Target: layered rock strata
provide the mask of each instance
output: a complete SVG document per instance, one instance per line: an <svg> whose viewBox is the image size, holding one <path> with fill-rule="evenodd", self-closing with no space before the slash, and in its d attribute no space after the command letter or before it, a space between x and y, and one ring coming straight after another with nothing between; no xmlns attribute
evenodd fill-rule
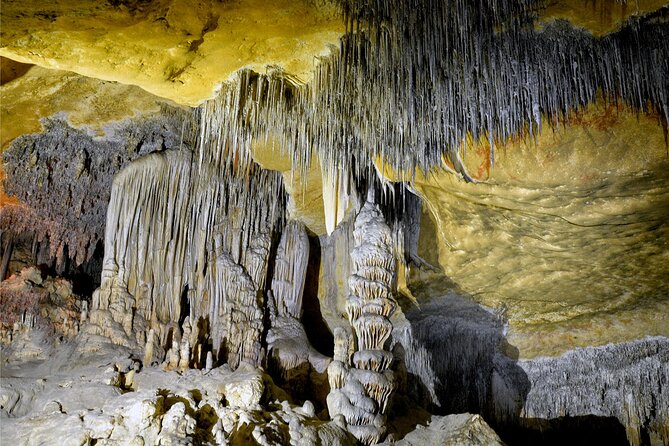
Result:
<svg viewBox="0 0 669 446"><path fill-rule="evenodd" d="M396 385L394 373L390 368L393 357L392 353L385 349L393 328L389 318L395 310L396 306L392 291L395 284L395 261L392 234L377 206L368 200L356 218L354 233L355 247L352 252L353 270L349 280L350 295L347 300L346 310L353 334L349 336L342 328L335 329L335 357L328 369L331 392L326 399L331 418L343 416L350 432L365 444L377 444L386 432L385 413Z"/></svg>

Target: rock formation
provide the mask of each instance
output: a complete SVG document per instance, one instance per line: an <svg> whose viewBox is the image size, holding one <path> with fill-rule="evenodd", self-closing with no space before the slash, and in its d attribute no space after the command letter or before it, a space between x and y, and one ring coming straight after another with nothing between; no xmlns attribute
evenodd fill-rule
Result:
<svg viewBox="0 0 669 446"><path fill-rule="evenodd" d="M309 243L305 228L302 224L296 221L291 221L285 227L277 250L274 273L271 286L278 317L288 317L300 320L302 314L302 303L309 252Z"/></svg>
<svg viewBox="0 0 669 446"><path fill-rule="evenodd" d="M453 415L442 417L433 417L428 426L420 426L414 431L410 433L401 440L391 444L402 446L421 446L426 445L455 446L465 444L478 444L492 446L496 446L504 444L499 437L487 424L480 415L474 415L466 414Z"/></svg>
<svg viewBox="0 0 669 446"><path fill-rule="evenodd" d="M669 379L669 341L662 337L650 337L629 343L573 350L559 357L538 359L519 363L529 379L530 386L521 416L532 419L552 419L565 416L578 417L595 413L617 419L625 429L629 444L636 446L649 442L655 445L669 442L669 391L663 383Z"/></svg>
<svg viewBox="0 0 669 446"><path fill-rule="evenodd" d="M262 361L260 339L263 326L264 286L272 232L281 220L276 201L268 200L269 208L245 205L249 197L260 198L259 192L275 195L280 192L281 182L270 174L260 171L256 188L242 189L240 182L215 180L214 171L205 165L196 168L190 151L183 150L154 153L131 163L115 179L109 208L101 288L94 293L91 311L91 329L108 336L116 343L128 346L148 344L152 356L162 363L166 351L172 348L172 355L177 355L173 340L181 339L178 364L183 367L189 364L204 367L209 350L217 361L228 363L234 368L243 360L258 365Z"/></svg>
<svg viewBox="0 0 669 446"><path fill-rule="evenodd" d="M92 442L103 444L173 445L182 444L228 444L232 445L255 444L270 446L280 444L331 445L352 446L357 442L343 427L334 422L324 422L315 417L312 406L290 404L268 376L250 365L242 364L234 373L228 367L219 367L210 371L194 370L166 372L155 368L142 369L116 349L110 347L98 352L99 357L111 365L102 371L96 363L74 354L67 355L59 373L44 381L21 377L20 369L3 370L3 386L0 393L3 441L18 444L60 444L71 445ZM31 417L21 416L31 411Z"/></svg>
<svg viewBox="0 0 669 446"><path fill-rule="evenodd" d="M80 328L80 314L85 311L86 301L73 293L71 282L62 278L45 277L41 271L33 267L29 267L0 283L0 344L13 350L12 355L22 357L45 357L44 349L37 344L30 346L26 344L30 339L30 333L34 330L44 330L53 336L65 339L70 339L77 335Z"/></svg>
<svg viewBox="0 0 669 446"><path fill-rule="evenodd" d="M500 443L629 443L635 446L669 443L668 355L669 317L669 163L666 156L669 115L669 7L664 0L485 0L292 0L186 1L31 2L7 0L2 4L0 59L0 349L2 441L20 444L363 444Z"/></svg>
<svg viewBox="0 0 669 446"><path fill-rule="evenodd" d="M277 382L290 390L297 399L304 399L315 397L324 398L326 384L325 375L330 359L315 350L310 343L301 320L303 310L302 303L309 252L309 241L304 225L295 221L290 221L285 228L277 252L271 290L272 297L269 301L270 325L267 336L269 370L277 375Z"/></svg>
<svg viewBox="0 0 669 446"><path fill-rule="evenodd" d="M69 261L76 266L90 260L104 240L107 210L113 178L128 162L151 152L179 146L181 122L188 114L166 109L164 114L145 118L137 122L120 124L105 140L98 140L84 130L72 128L63 120L56 119L45 121L45 133L22 136L4 154L6 175L12 180L7 182L7 192L30 204L30 209L23 206L8 206L0 216L4 231L3 238L30 238L37 263L55 263L62 272Z"/></svg>
<svg viewBox="0 0 669 446"><path fill-rule="evenodd" d="M390 367L393 357L392 353L385 348L392 331L392 324L389 319L396 307L393 295L396 267L391 233L376 205L369 198L356 217L354 234L355 246L351 255L353 262L353 271L349 280L350 294L345 308L353 331L350 338L342 328L335 330L335 357L328 370L331 391L327 399L330 415L334 420L338 415L345 418L349 431L365 444L377 444L386 432L385 413L396 385L394 375Z"/></svg>

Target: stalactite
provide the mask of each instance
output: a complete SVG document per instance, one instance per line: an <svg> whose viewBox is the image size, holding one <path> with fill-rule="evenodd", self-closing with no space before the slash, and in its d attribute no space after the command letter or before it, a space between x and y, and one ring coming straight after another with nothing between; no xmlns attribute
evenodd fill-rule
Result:
<svg viewBox="0 0 669 446"><path fill-rule="evenodd" d="M376 444L385 435L386 423L384 415L391 395L396 386L394 375L391 369L392 354L384 349L392 331L392 325L388 318L392 315L396 307L392 290L395 272L395 256L392 234L377 206L368 200L356 218L354 234L355 246L352 253L353 269L349 284L351 294L347 300L346 309L354 334L350 339L342 329L335 331L335 358L328 368L331 391L327 399L330 416L344 415L349 431L365 444Z"/></svg>
<svg viewBox="0 0 669 446"><path fill-rule="evenodd" d="M277 316L300 319L302 314L302 303L309 253L309 241L303 224L293 220L287 224L284 229L280 243L278 247L275 262L275 270L272 282L272 290L276 305Z"/></svg>
<svg viewBox="0 0 669 446"><path fill-rule="evenodd" d="M521 361L520 364L532 384L523 406L522 416L530 419L535 418L551 419L561 416L576 416L593 413L617 418L626 429L627 439L631 445L644 444L642 436L652 434L651 443L666 444L669 439L669 390L665 384L669 378L669 343L665 337L649 337L634 342L573 350L560 357Z"/></svg>
<svg viewBox="0 0 669 446"><path fill-rule="evenodd" d="M330 56L319 59L313 81L305 86L275 68L262 75L244 69L233 82L223 85L219 95L199 108L195 118L165 110L171 128L168 147L176 147L179 135L196 143L194 166L207 166L218 175L243 177L254 171L250 148L251 140L280 135L281 149L292 155L294 168L305 174L316 150L324 173L328 233L342 218L351 181L366 176L379 161L398 171L413 175L418 167L425 172L442 167L446 157L467 182L473 180L459 160L464 140L488 139L492 165L495 148L512 136L537 134L546 119L551 126L600 97L644 112L657 113L666 126L669 114L669 31L666 6L647 16L634 16L616 32L599 38L563 22L549 23L537 30L534 21L543 0L514 1L419 0L397 2L340 0L348 30ZM19 138L4 154L8 190L40 212L39 221L27 220L17 225L0 218L0 228L9 232L38 231L40 240L50 239L51 254L62 261L66 254L80 263L91 256L102 231L108 181L112 174L130 159L154 149L146 144L136 147L100 147L73 130L51 123L43 142L39 137ZM63 148L62 138L81 139L75 162ZM69 172L79 186L61 184L50 171ZM232 256L245 256L246 241L241 239ZM109 153L120 149L116 162L107 164ZM197 265L206 263L204 250L200 245ZM63 197L61 206L54 206L53 193ZM34 171L34 175L23 175L24 170ZM221 198L212 190L211 199ZM228 230L226 237L236 237Z"/></svg>
<svg viewBox="0 0 669 446"><path fill-rule="evenodd" d="M302 87L279 71L260 74L243 71L237 81L225 86L218 97L204 105L200 145L213 147L201 153L218 162L244 170L250 159L250 141L280 134L281 148L291 154L294 168L305 173L316 149L324 175L324 196L329 233L340 219L348 193L348 181L366 176L378 161L412 176L418 167L425 172L442 167L446 157L466 181L474 181L459 158L465 140L487 139L493 166L495 147L518 135L536 136L546 119L552 126L599 98L621 102L634 109L658 114L665 124L669 117L669 30L666 24L666 8L646 17L634 17L617 32L599 38L559 20L535 30L533 20L541 0L474 2L464 0L396 2L341 0L349 31L330 57L320 59L312 82Z"/></svg>
<svg viewBox="0 0 669 446"><path fill-rule="evenodd" d="M139 344L151 329L158 339L152 353L162 362L165 351L176 346L166 345L169 331L179 337L177 324L185 310L187 314L179 355L179 367L204 366L207 353L213 351L214 356L236 368L242 360L259 366L261 359L260 337L262 332L265 280L272 238L282 225L284 202L281 175L252 166L243 174L205 161L202 165L192 152L184 150L154 153L132 163L115 178L108 212L102 285L94 294L91 321L116 342L129 345Z"/></svg>

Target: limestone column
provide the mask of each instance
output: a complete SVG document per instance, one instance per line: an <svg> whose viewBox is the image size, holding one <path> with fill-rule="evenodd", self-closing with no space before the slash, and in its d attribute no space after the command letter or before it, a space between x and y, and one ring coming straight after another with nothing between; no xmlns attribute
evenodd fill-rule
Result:
<svg viewBox="0 0 669 446"><path fill-rule="evenodd" d="M394 374L389 368L392 361L392 353L385 348L392 331L392 324L389 319L396 307L392 289L394 283L396 266L391 232L377 206L368 199L355 220L354 233L355 246L352 253L353 270L349 282L350 295L347 299L346 309L352 333L350 338L344 329L335 330L335 357L328 369L331 391L327 399L330 415L333 419L340 415L345 418L348 430L365 445L379 443L386 431L385 414L390 397L396 386Z"/></svg>

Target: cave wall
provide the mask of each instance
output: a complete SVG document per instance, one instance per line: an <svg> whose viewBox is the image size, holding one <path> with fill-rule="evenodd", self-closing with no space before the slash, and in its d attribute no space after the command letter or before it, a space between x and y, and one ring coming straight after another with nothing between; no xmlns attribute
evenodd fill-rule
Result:
<svg viewBox="0 0 669 446"><path fill-rule="evenodd" d="M68 257L77 265L91 258L98 244L104 241L105 221L113 176L131 160L149 153L177 147L181 144L180 136L177 132L179 119L166 113L141 122L127 122L111 135L98 139L84 131L70 127L64 120L47 121L44 132L20 137L3 154L6 179L6 193L15 197L30 209L23 212L23 206L10 207L13 217L6 214L2 218L11 218L11 222L3 223L3 227L17 234L32 232L39 241L50 243L51 255L60 266Z"/></svg>

